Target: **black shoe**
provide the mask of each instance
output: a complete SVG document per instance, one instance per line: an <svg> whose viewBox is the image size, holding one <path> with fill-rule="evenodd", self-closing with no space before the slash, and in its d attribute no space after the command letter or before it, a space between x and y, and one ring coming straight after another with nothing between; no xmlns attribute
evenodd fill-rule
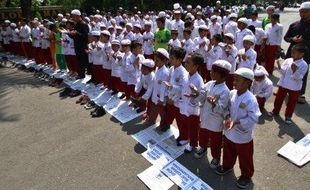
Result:
<svg viewBox="0 0 310 190"><path fill-rule="evenodd" d="M97 111L98 108L99 110L100 106L95 105L94 107L95 109L90 112L91 115Z"/></svg>
<svg viewBox="0 0 310 190"><path fill-rule="evenodd" d="M100 107L96 110L97 111L93 113L92 116L93 117L100 117L106 114L105 110L103 109L105 108Z"/></svg>
<svg viewBox="0 0 310 190"><path fill-rule="evenodd" d="M139 108L135 111L138 113L142 113L141 112L145 111L145 109Z"/></svg>
<svg viewBox="0 0 310 190"><path fill-rule="evenodd" d="M165 132L169 129L170 129L170 125L167 125L163 126L160 130L160 131Z"/></svg>
<svg viewBox="0 0 310 190"><path fill-rule="evenodd" d="M123 94L118 98L122 99L126 97L126 96L127 95Z"/></svg>
<svg viewBox="0 0 310 190"><path fill-rule="evenodd" d="M111 94L112 96L118 93L119 92L114 90Z"/></svg>
<svg viewBox="0 0 310 190"><path fill-rule="evenodd" d="M239 188L244 189L248 187L251 182L251 179L247 179L242 177L239 177L239 178L236 183L236 184Z"/></svg>
<svg viewBox="0 0 310 190"><path fill-rule="evenodd" d="M228 169L224 169L222 166L218 166L220 167L216 168L215 173L219 175L225 175L232 171L233 168Z"/></svg>
<svg viewBox="0 0 310 190"><path fill-rule="evenodd" d="M59 95L59 97L64 97L69 96L69 95L71 91L71 89L69 88L65 88Z"/></svg>
<svg viewBox="0 0 310 190"><path fill-rule="evenodd" d="M81 92L77 90L75 90L70 93L70 97L75 97L81 95Z"/></svg>

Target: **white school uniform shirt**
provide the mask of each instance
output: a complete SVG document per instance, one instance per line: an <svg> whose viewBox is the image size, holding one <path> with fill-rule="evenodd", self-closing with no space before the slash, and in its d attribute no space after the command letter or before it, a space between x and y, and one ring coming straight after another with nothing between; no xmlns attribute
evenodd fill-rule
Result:
<svg viewBox="0 0 310 190"><path fill-rule="evenodd" d="M211 23L209 27L210 34L211 38L212 39L214 35L219 34L223 33L222 32L222 27L220 23L216 22L215 24Z"/></svg>
<svg viewBox="0 0 310 190"><path fill-rule="evenodd" d="M200 92L199 96L195 99L196 101L201 103L202 107L200 111L201 126L199 127L210 130L214 132L219 132L223 131L224 124L223 124L229 101L229 94L230 92L225 82L219 84L215 84L216 81L212 80L213 81L210 81L205 84ZM212 108L212 104L209 103L206 98L210 96L217 97L218 99L215 104L215 108Z"/></svg>
<svg viewBox="0 0 310 190"><path fill-rule="evenodd" d="M182 47L180 40L177 38L175 40L171 39L169 40L168 45L169 45L173 48L178 47Z"/></svg>
<svg viewBox="0 0 310 190"><path fill-rule="evenodd" d="M224 34L228 33L232 33L234 36L236 40L236 38L237 32L239 31L237 22L231 20L225 25L224 30Z"/></svg>
<svg viewBox="0 0 310 190"><path fill-rule="evenodd" d="M258 120L261 115L257 101L254 95L248 90L244 93L239 96L237 93L237 90L232 90L230 93L230 100L228 108L229 108L230 118L234 121L240 121L240 124L236 125L232 128L229 130L224 130L224 135L231 141L238 144L244 144L250 142L253 138L254 136L255 126L258 121Z"/></svg>
<svg viewBox="0 0 310 190"><path fill-rule="evenodd" d="M91 52L93 49L93 47L91 46L96 45L97 42L93 42L88 44L88 51L89 49L90 53L88 53L88 59L89 63L93 63L93 56Z"/></svg>
<svg viewBox="0 0 310 190"><path fill-rule="evenodd" d="M116 33L115 36L115 40L118 40L120 43L124 38L124 37L122 33L118 35Z"/></svg>
<svg viewBox="0 0 310 190"><path fill-rule="evenodd" d="M62 54L67 55L75 55L74 44L74 43L73 39L68 36L68 34L64 33L62 33Z"/></svg>
<svg viewBox="0 0 310 190"><path fill-rule="evenodd" d="M135 40L141 43L142 45L144 40L143 41L143 36L140 32L138 33L134 33L133 38L133 40Z"/></svg>
<svg viewBox="0 0 310 190"><path fill-rule="evenodd" d="M34 47L40 47L41 45L41 32L39 28L40 27L35 27L37 28L33 28L31 34L32 32L33 46Z"/></svg>
<svg viewBox="0 0 310 190"><path fill-rule="evenodd" d="M183 45L183 47L185 50L187 55L191 53L195 50L195 45L192 39L190 38L186 40L185 39L182 41Z"/></svg>
<svg viewBox="0 0 310 190"><path fill-rule="evenodd" d="M231 62L231 69L230 74L234 74L234 73L236 70L236 66L238 51L234 44L231 49L227 52L225 51L226 47L225 45L223 48L222 55L222 59L228 61L230 64Z"/></svg>
<svg viewBox="0 0 310 190"><path fill-rule="evenodd" d="M184 86L188 81L188 73L185 68L181 65L176 68L172 67L170 69L170 83L172 86L173 87L168 90L168 97L174 102L174 106L179 107L180 100L182 99L182 89Z"/></svg>
<svg viewBox="0 0 310 190"><path fill-rule="evenodd" d="M135 92L139 94L142 89L142 88L146 90L146 92L142 95L142 99L147 100L151 97L153 89L155 75L153 71L147 75L141 75L141 79L139 81L136 85L135 88Z"/></svg>
<svg viewBox="0 0 310 190"><path fill-rule="evenodd" d="M167 89L165 83L164 85L163 81L169 81L169 72L168 68L164 65L160 68L157 68L155 72L154 81L153 79L154 85L153 83L152 101L155 105L156 103L157 105L158 101L165 102L166 93Z"/></svg>
<svg viewBox="0 0 310 190"><path fill-rule="evenodd" d="M218 60L221 59L222 53L222 48L218 45L214 46L213 45L212 49L210 49L207 53L207 58L208 56L207 63L207 69L209 72L212 68L213 63Z"/></svg>
<svg viewBox="0 0 310 190"><path fill-rule="evenodd" d="M265 32L262 28L256 28L255 31L255 40L256 38L255 43L257 45L262 45L262 44L264 40L265 39L267 38Z"/></svg>
<svg viewBox="0 0 310 190"><path fill-rule="evenodd" d="M117 57L123 57L124 55L125 54L119 51L116 52L113 52L113 54L116 58L115 57L114 59L111 55L110 61L111 59L111 68L112 66L111 76L115 77L120 78L122 73L121 74L122 63L122 59L118 60Z"/></svg>
<svg viewBox="0 0 310 190"><path fill-rule="evenodd" d="M265 30L266 35L267 39L266 45L272 45L281 46L281 44L283 36L283 28L282 24L276 23L278 24L272 25L272 23L270 23L266 25Z"/></svg>
<svg viewBox="0 0 310 190"><path fill-rule="evenodd" d="M196 37L194 40L195 48L195 52L199 53L203 56L204 60L204 63L207 63L208 55L207 57L208 47L210 43L209 39L206 37L200 38L202 37ZM204 41L205 43L205 45L201 47L200 46Z"/></svg>
<svg viewBox="0 0 310 190"><path fill-rule="evenodd" d="M145 60L143 55L137 55L131 54L131 55L127 57L126 61L125 70L126 73L128 78L127 83L129 85L136 85L139 80L140 80L141 74L141 61ZM140 63L139 65L135 65L134 63L137 58L139 59Z"/></svg>
<svg viewBox="0 0 310 190"><path fill-rule="evenodd" d="M200 91L204 85L202 77L200 76L198 72L197 72L191 76L189 74L189 78L187 83L183 86L182 91L182 96L181 98L182 100L180 104L180 113L186 116L190 116L192 115L199 116L200 114L200 104L197 102L190 100L192 99L184 96L186 94L191 94L191 90L189 86L191 84L195 85L196 88Z"/></svg>
<svg viewBox="0 0 310 190"><path fill-rule="evenodd" d="M281 70L280 68L281 76L277 85L290 90L297 91L301 90L303 81L302 80L304 76L308 70L308 64L302 59L296 60L294 61L293 58L287 58L281 65ZM297 70L293 73L291 66L294 62L297 65Z"/></svg>
<svg viewBox="0 0 310 190"><path fill-rule="evenodd" d="M172 20L171 25L171 27L177 29L178 31L178 39L183 40L183 32L185 28L184 25L184 21L182 21L181 19L177 21L176 20Z"/></svg>
<svg viewBox="0 0 310 190"><path fill-rule="evenodd" d="M225 26L229 21L229 17L228 16L224 16L222 22L223 22L223 26Z"/></svg>
<svg viewBox="0 0 310 190"><path fill-rule="evenodd" d="M199 26L194 26L193 30L192 28L191 39L193 40L198 37L199 37Z"/></svg>
<svg viewBox="0 0 310 190"><path fill-rule="evenodd" d="M50 33L49 29L45 28L44 28L42 41L41 44L41 48L44 49L48 49L50 46L50 41L48 40Z"/></svg>
<svg viewBox="0 0 310 190"><path fill-rule="evenodd" d="M261 98L265 98L267 100L272 95L273 91L273 84L271 80L266 76L265 77L262 81L258 81L254 80L252 85L251 88L252 93L256 96Z"/></svg>
<svg viewBox="0 0 310 190"><path fill-rule="evenodd" d="M143 50L144 54L149 55L153 54L154 49L153 46L152 41L154 38L154 34L151 32L144 32L143 37Z"/></svg>
<svg viewBox="0 0 310 190"><path fill-rule="evenodd" d="M103 43L100 41L99 41L95 43L96 45L96 47L91 49L90 53L91 57L91 58L93 65L103 65L104 48L104 43Z"/></svg>
<svg viewBox="0 0 310 190"><path fill-rule="evenodd" d="M19 35L19 28L18 30L17 28L13 30L12 33L12 41L15 42L20 42L21 41Z"/></svg>
<svg viewBox="0 0 310 190"><path fill-rule="evenodd" d="M7 27L6 28L6 40L8 43L9 45L12 39L12 35L13 31L11 27L9 26Z"/></svg>
<svg viewBox="0 0 310 190"><path fill-rule="evenodd" d="M22 42L30 42L31 32L31 30L29 26L27 25L23 26L22 26L20 30L20 35Z"/></svg>
<svg viewBox="0 0 310 190"><path fill-rule="evenodd" d="M111 43L109 42L105 43L103 43L102 53L103 55L102 61L103 59L102 66L105 69L111 70L112 69L111 67L111 63L110 58L109 60L111 53L112 55L112 50Z"/></svg>
<svg viewBox="0 0 310 190"><path fill-rule="evenodd" d="M243 39L246 35L250 35L254 36L254 35L251 30L250 30L246 28L242 30L238 30L236 34L235 43L236 46L238 50L242 49L243 47Z"/></svg>
<svg viewBox="0 0 310 190"><path fill-rule="evenodd" d="M202 19L196 19L194 22L194 26L198 26L198 27L202 25L205 25L206 24L204 20Z"/></svg>
<svg viewBox="0 0 310 190"><path fill-rule="evenodd" d="M249 19L248 26L254 25L253 26L256 28L261 28L262 26L262 21L258 20L253 21L252 18L250 21Z"/></svg>
<svg viewBox="0 0 310 190"><path fill-rule="evenodd" d="M132 41L134 40L134 34L131 30L129 33L128 31L126 35L125 32L127 31L124 31L123 35L123 39L128 39Z"/></svg>
<svg viewBox="0 0 310 190"><path fill-rule="evenodd" d="M7 32L4 30L2 30L1 33L3 40L3 44L9 44L9 38L7 36Z"/></svg>
<svg viewBox="0 0 310 190"><path fill-rule="evenodd" d="M237 53L242 54L244 54L246 56L246 60L245 61L242 59L238 59L239 63L238 61L238 68L248 68L252 70L253 70L256 63L257 52L256 54L256 52L252 47L247 50L244 49L244 48L238 51L240 52Z"/></svg>
<svg viewBox="0 0 310 190"><path fill-rule="evenodd" d="M121 77L120 77L122 82L126 82L127 84L128 79L128 75L126 71L126 62L128 57L131 56L132 53L130 51L125 53L124 54L124 55L122 59L121 73Z"/></svg>

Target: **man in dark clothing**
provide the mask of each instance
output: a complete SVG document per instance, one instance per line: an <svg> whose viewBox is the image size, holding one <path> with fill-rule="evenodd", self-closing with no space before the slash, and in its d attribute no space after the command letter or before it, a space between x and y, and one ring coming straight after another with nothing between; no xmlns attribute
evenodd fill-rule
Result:
<svg viewBox="0 0 310 190"><path fill-rule="evenodd" d="M285 36L284 35L284 40L289 43L290 43L286 56L286 58L290 58L291 56L291 50L294 45L300 43L301 43L305 44L310 50L310 2L303 2L301 6L299 11L301 19L300 21L295 22L290 25L288 30ZM305 96L304 96L306 89L307 84L308 70L307 72L303 79L303 85L301 90L300 97L298 102L301 103L305 103ZM309 65L310 63L310 55L309 51L304 55L304 59Z"/></svg>
<svg viewBox="0 0 310 190"><path fill-rule="evenodd" d="M72 19L76 22L75 29L69 33L69 36L74 39L74 44L77 61L80 66L81 71L79 75L79 78L85 78L85 69L87 68L89 74L93 74L92 73L89 66L88 59L88 54L86 53L86 49L88 49L88 38L89 28L87 24L82 20L81 13L79 10L75 10L71 11Z"/></svg>

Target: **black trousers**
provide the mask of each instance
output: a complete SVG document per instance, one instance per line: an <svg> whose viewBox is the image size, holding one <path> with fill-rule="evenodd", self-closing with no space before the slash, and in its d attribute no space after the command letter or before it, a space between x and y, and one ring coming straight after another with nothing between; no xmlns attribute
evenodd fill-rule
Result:
<svg viewBox="0 0 310 190"><path fill-rule="evenodd" d="M81 71L79 77L84 78L85 76L85 71L87 68L87 73L91 75L92 75L92 67L90 63L89 62L88 58L88 54L84 52L80 52L76 53L76 54L78 66L79 64L80 66Z"/></svg>

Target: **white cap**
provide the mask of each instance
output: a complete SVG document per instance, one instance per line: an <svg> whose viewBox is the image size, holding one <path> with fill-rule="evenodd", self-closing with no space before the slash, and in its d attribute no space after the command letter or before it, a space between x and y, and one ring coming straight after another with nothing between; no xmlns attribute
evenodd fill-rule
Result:
<svg viewBox="0 0 310 190"><path fill-rule="evenodd" d="M243 41L249 41L253 43L254 45L255 43L255 37L252 35L245 35L247 36L243 37Z"/></svg>
<svg viewBox="0 0 310 190"><path fill-rule="evenodd" d="M310 9L310 2L306 2L302 3L299 10L304 9Z"/></svg>
<svg viewBox="0 0 310 190"><path fill-rule="evenodd" d="M175 9L174 14L181 14L181 11L180 10L176 10Z"/></svg>
<svg viewBox="0 0 310 190"><path fill-rule="evenodd" d="M109 31L107 30L105 30L101 32L101 36L102 35L110 36L111 35Z"/></svg>
<svg viewBox="0 0 310 190"><path fill-rule="evenodd" d="M223 35L227 37L228 37L234 40L235 38L235 36L231 33L227 33Z"/></svg>
<svg viewBox="0 0 310 190"><path fill-rule="evenodd" d="M151 26L153 24L151 22L147 21L145 21L144 26Z"/></svg>
<svg viewBox="0 0 310 190"><path fill-rule="evenodd" d="M271 9L275 9L275 6L271 5L269 5L266 9L266 10Z"/></svg>
<svg viewBox="0 0 310 190"><path fill-rule="evenodd" d="M199 28L199 30L208 30L209 29L207 25L200 25Z"/></svg>
<svg viewBox="0 0 310 190"><path fill-rule="evenodd" d="M141 29L142 28L140 24L135 24L134 27Z"/></svg>
<svg viewBox="0 0 310 190"><path fill-rule="evenodd" d="M179 3L175 3L174 5L173 3L173 9L179 9L180 8L180 4Z"/></svg>
<svg viewBox="0 0 310 190"><path fill-rule="evenodd" d="M231 13L229 16L229 18L238 18L238 15L235 13Z"/></svg>
<svg viewBox="0 0 310 190"><path fill-rule="evenodd" d="M9 24L12 23L8 20L5 20L4 22L5 24Z"/></svg>
<svg viewBox="0 0 310 190"><path fill-rule="evenodd" d="M10 26L12 27L16 27L18 26L14 23L11 23Z"/></svg>
<svg viewBox="0 0 310 190"><path fill-rule="evenodd" d="M84 17L84 20L88 22L90 22L90 18L88 17Z"/></svg>
<svg viewBox="0 0 310 190"><path fill-rule="evenodd" d="M187 5L187 9L192 9L192 5Z"/></svg>
<svg viewBox="0 0 310 190"><path fill-rule="evenodd" d="M72 10L71 14L77 16L81 16L81 12L77 9L73 9L75 10Z"/></svg>
<svg viewBox="0 0 310 190"><path fill-rule="evenodd" d="M221 1L216 1L216 4L221 4Z"/></svg>
<svg viewBox="0 0 310 190"><path fill-rule="evenodd" d="M63 17L63 14L60 13L56 16L60 17Z"/></svg>
<svg viewBox="0 0 310 190"><path fill-rule="evenodd" d="M130 45L131 43L132 42L128 39L125 39L121 41L121 45Z"/></svg>
<svg viewBox="0 0 310 190"><path fill-rule="evenodd" d="M236 70L234 74L238 75L247 79L252 80L254 79L254 74L252 70L248 68L240 68Z"/></svg>
<svg viewBox="0 0 310 190"><path fill-rule="evenodd" d="M119 40L112 40L111 44L114 45L119 45L120 47L120 43Z"/></svg>
<svg viewBox="0 0 310 190"><path fill-rule="evenodd" d="M160 11L162 12L159 12L158 17L162 18L160 17L166 17L166 13L164 11Z"/></svg>
<svg viewBox="0 0 310 190"><path fill-rule="evenodd" d="M216 15L212 15L210 19L212 20L217 19L217 16Z"/></svg>
<svg viewBox="0 0 310 190"><path fill-rule="evenodd" d="M228 61L224 60L217 60L212 64L212 68L217 67L221 69L224 69L228 74L231 70L231 65Z"/></svg>
<svg viewBox="0 0 310 190"><path fill-rule="evenodd" d="M268 72L266 70L263 66L259 65L256 65L256 67L254 71L254 76L260 77L263 76L269 76Z"/></svg>
<svg viewBox="0 0 310 190"><path fill-rule="evenodd" d="M168 59L170 58L169 55L168 51L166 49L162 48L158 48L156 51L156 53L159 53Z"/></svg>
<svg viewBox="0 0 310 190"><path fill-rule="evenodd" d="M197 4L196 9L202 9L202 8L199 4L198 6Z"/></svg>
<svg viewBox="0 0 310 190"><path fill-rule="evenodd" d="M143 65L150 68L154 68L155 64L153 60L149 59L146 59L141 62L142 64Z"/></svg>
<svg viewBox="0 0 310 190"><path fill-rule="evenodd" d="M103 23L99 23L99 28L103 27L106 28L106 25Z"/></svg>
<svg viewBox="0 0 310 190"><path fill-rule="evenodd" d="M132 23L127 23L125 26L127 27L128 26L132 28L133 27Z"/></svg>
<svg viewBox="0 0 310 190"><path fill-rule="evenodd" d="M95 36L100 36L100 31L94 31L96 30L92 31L91 30L90 35Z"/></svg>
<svg viewBox="0 0 310 190"><path fill-rule="evenodd" d="M62 22L67 22L68 21L65 17L64 19L63 17Z"/></svg>
<svg viewBox="0 0 310 190"><path fill-rule="evenodd" d="M109 30L110 29L114 29L114 28L111 24L107 29Z"/></svg>
<svg viewBox="0 0 310 190"><path fill-rule="evenodd" d="M124 29L120 26L116 26L116 28L115 26L116 30L122 30Z"/></svg>
<svg viewBox="0 0 310 190"><path fill-rule="evenodd" d="M238 23L239 22L243 23L247 25L248 23L248 19L244 17L242 17L238 19Z"/></svg>

